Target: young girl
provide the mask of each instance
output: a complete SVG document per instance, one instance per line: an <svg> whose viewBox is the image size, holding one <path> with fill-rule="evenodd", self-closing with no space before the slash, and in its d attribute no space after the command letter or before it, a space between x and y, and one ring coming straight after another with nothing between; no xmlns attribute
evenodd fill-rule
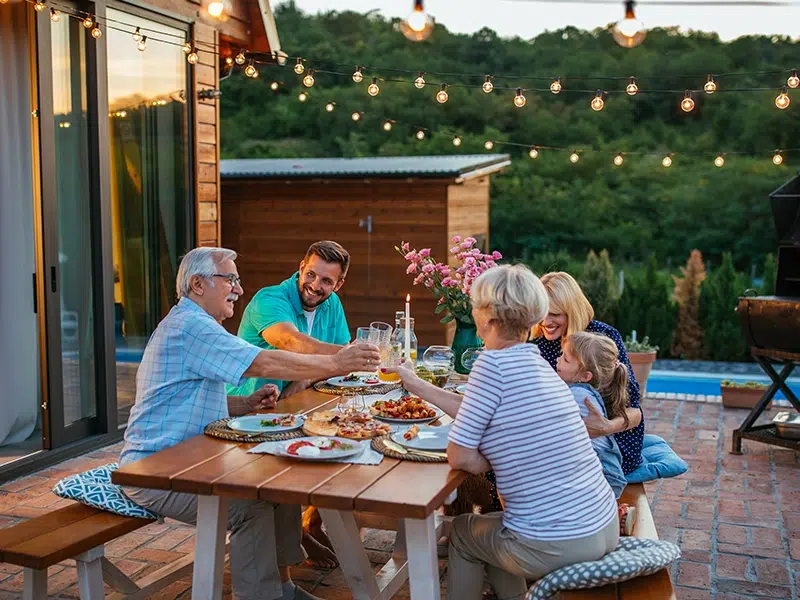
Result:
<svg viewBox="0 0 800 600"><path fill-rule="evenodd" d="M557 371L562 380L567 383L580 409L582 418L588 415L587 399L609 419L621 417L627 422L626 408L628 404L628 377L627 368L619 362L617 345L609 338L601 335L585 332L576 332L566 338L562 345L562 353L557 362ZM592 443L601 463L604 475L618 499L627 483L622 466L622 455L613 435L592 438ZM633 508L626 504L620 504L621 533L629 535L635 518Z"/></svg>

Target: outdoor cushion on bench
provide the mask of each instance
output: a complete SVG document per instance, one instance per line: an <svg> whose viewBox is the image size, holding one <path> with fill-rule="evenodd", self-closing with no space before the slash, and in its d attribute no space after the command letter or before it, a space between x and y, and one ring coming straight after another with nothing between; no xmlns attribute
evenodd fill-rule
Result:
<svg viewBox="0 0 800 600"><path fill-rule="evenodd" d="M67 477L59 481L53 488L53 493L60 497L74 500L95 508L124 516L156 520L158 516L150 511L134 503L123 494L120 486L111 482L111 473L119 468L118 462L106 465Z"/></svg>
<svg viewBox="0 0 800 600"><path fill-rule="evenodd" d="M671 542L631 537L624 537L619 540L617 548L598 561L582 562L559 569L548 574L533 584L526 595L524 600L549 600L556 597L560 591L600 587L612 583L626 581L637 577L655 573L680 557L681 553L679 547Z"/></svg>
<svg viewBox="0 0 800 600"><path fill-rule="evenodd" d="M676 454L665 440L658 436L645 433L643 442L642 455L642 462L639 467L625 477L628 483L641 483L661 478L668 478L680 475L688 471L688 464Z"/></svg>

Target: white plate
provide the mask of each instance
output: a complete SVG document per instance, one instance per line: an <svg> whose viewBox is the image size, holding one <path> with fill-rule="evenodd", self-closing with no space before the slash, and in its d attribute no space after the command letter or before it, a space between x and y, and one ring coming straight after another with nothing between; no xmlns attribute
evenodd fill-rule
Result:
<svg viewBox="0 0 800 600"><path fill-rule="evenodd" d="M234 430L249 433L277 433L291 431L302 428L305 418L303 415L295 415L296 423L291 426L282 426L278 425L274 426L262 425L260 421L269 419L280 418L287 415L284 413L274 413L270 414L261 414L238 417L228 422L228 427Z"/></svg>
<svg viewBox="0 0 800 600"><path fill-rule="evenodd" d="M366 446L363 442L337 437L303 437L285 441L276 447L275 455L299 459L317 461L322 461L342 458L356 455L362 452ZM320 454L316 456L297 455L288 453L287 448L291 445L300 441L306 441L315 444L325 444L332 440L336 440L350 447L346 449L324 450L320 449Z"/></svg>
<svg viewBox="0 0 800 600"><path fill-rule="evenodd" d="M386 422L395 423L404 423L413 424L426 423L434 421L438 419L444 415L444 412L436 406L431 403L426 401L427 404L436 411L436 415L433 417L418 419L404 419L385 417L373 413L373 417ZM379 401L398 400L401 396L404 390L402 388L398 388L383 395L382 397L371 403L371 405Z"/></svg>
<svg viewBox="0 0 800 600"><path fill-rule="evenodd" d="M417 437L407 441L402 435L410 428L399 428L399 430L391 435L391 439L402 446L414 449L434 451L446 451L448 443L448 436L453 423L437 427L421 426Z"/></svg>
<svg viewBox="0 0 800 600"><path fill-rule="evenodd" d="M342 388L370 387L380 385L385 382L378 381L374 383L365 383L366 376L359 374L359 381L344 381L344 376L333 377L328 379L326 382L330 385Z"/></svg>

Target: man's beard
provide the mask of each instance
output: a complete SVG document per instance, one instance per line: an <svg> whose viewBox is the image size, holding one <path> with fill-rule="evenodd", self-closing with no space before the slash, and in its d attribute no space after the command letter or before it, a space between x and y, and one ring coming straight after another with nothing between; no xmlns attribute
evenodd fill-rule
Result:
<svg viewBox="0 0 800 600"><path fill-rule="evenodd" d="M319 295L315 294L308 286L298 285L298 290L303 308L307 310L313 310L325 301L329 296Z"/></svg>

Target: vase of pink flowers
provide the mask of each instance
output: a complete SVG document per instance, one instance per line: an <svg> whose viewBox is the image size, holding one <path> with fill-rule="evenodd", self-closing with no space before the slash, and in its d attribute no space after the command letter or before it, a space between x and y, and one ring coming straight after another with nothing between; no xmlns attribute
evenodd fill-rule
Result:
<svg viewBox="0 0 800 600"><path fill-rule="evenodd" d="M400 247L394 247L408 262L407 274L414 275L414 285L424 285L437 299L436 314L444 314L439 322L446 324L455 321L456 330L452 346L455 357L455 370L460 373L469 372L462 363L461 355L468 348L482 346L472 315L472 308L469 293L474 280L483 272L497 265L497 261L503 258L498 251L486 254L474 246L478 241L472 237L462 238L456 235L452 240L453 245L448 252L454 257L455 265L438 262L432 257L430 248L412 249L408 242L403 242Z"/></svg>

